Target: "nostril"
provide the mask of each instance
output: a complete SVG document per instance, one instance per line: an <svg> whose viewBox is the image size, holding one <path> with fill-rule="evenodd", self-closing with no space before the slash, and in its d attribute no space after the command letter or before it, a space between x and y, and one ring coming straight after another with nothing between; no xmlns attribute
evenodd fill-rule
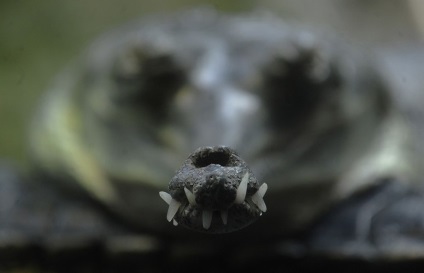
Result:
<svg viewBox="0 0 424 273"><path fill-rule="evenodd" d="M200 168L208 166L212 164L216 164L221 166L226 167L230 166L230 162L231 150L230 150L225 147L221 147L217 149L208 148L201 150L197 153L193 155L193 163L196 168Z"/></svg>
<svg viewBox="0 0 424 273"><path fill-rule="evenodd" d="M218 175L214 173L213 173L206 176L206 184L213 185L220 185L225 183L226 181L226 179L221 177Z"/></svg>

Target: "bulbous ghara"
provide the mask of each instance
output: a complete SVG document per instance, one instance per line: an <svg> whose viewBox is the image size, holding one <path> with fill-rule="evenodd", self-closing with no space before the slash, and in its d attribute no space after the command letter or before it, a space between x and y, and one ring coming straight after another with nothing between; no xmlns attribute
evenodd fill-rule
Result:
<svg viewBox="0 0 424 273"><path fill-rule="evenodd" d="M179 224L190 229L200 231L212 233L222 233L234 231L249 225L260 217L267 209L263 198L267 190L267 184L260 184L246 164L233 149L223 146L203 147L199 148L191 154L169 183L169 193L161 191L160 196L169 206L166 218L175 225Z"/></svg>

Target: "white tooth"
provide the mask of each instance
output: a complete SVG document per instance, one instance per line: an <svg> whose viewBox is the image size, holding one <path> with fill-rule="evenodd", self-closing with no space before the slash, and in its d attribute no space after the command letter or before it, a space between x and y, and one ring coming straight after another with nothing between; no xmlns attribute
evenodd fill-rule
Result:
<svg viewBox="0 0 424 273"><path fill-rule="evenodd" d="M268 187L266 183L263 183L260 187L257 192L258 192L258 194L262 197L264 197L265 194L268 188Z"/></svg>
<svg viewBox="0 0 424 273"><path fill-rule="evenodd" d="M174 226L178 226L178 222L174 219L173 220L173 224Z"/></svg>
<svg viewBox="0 0 424 273"><path fill-rule="evenodd" d="M202 217L203 224L203 228L207 230L210 226L212 221L213 212L210 210L203 210Z"/></svg>
<svg viewBox="0 0 424 273"><path fill-rule="evenodd" d="M192 205L196 205L195 196L190 190L185 187L184 186L184 190L187 198L191 206Z"/></svg>
<svg viewBox="0 0 424 273"><path fill-rule="evenodd" d="M241 204L244 202L247 190L247 187L249 179L249 173L247 172L242 179L237 190L236 197L234 203L237 204Z"/></svg>
<svg viewBox="0 0 424 273"><path fill-rule="evenodd" d="M221 213L221 218L223 222L224 226L225 225L227 224L228 216L228 211L226 210L222 210Z"/></svg>
<svg viewBox="0 0 424 273"><path fill-rule="evenodd" d="M179 208L181 204L177 200L173 199L172 199L169 205L168 211L167 214L167 219L169 222L173 219Z"/></svg>
<svg viewBox="0 0 424 273"><path fill-rule="evenodd" d="M252 198L253 203L257 205L259 209L263 212L266 212L267 208L262 196L260 196L259 192L255 192L257 193L253 194L251 198Z"/></svg>
<svg viewBox="0 0 424 273"><path fill-rule="evenodd" d="M172 198L172 197L169 193L162 191L160 192L159 193L160 197L169 205L170 205Z"/></svg>

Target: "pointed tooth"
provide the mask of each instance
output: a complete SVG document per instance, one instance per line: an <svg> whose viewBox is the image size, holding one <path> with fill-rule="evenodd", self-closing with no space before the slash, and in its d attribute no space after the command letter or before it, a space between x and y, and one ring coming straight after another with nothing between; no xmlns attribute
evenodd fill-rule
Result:
<svg viewBox="0 0 424 273"><path fill-rule="evenodd" d="M257 205L259 209L263 212L266 212L267 208L265 203L263 199L257 191L256 193L252 195L252 199L253 203Z"/></svg>
<svg viewBox="0 0 424 273"><path fill-rule="evenodd" d="M172 198L172 197L169 193L162 191L160 192L159 193L160 197L169 205L170 205Z"/></svg>
<svg viewBox="0 0 424 273"><path fill-rule="evenodd" d="M203 210L202 216L203 228L207 230L210 226L212 221L213 212L210 210Z"/></svg>
<svg viewBox="0 0 424 273"><path fill-rule="evenodd" d="M178 222L174 219L173 220L173 224L174 226L178 226Z"/></svg>
<svg viewBox="0 0 424 273"><path fill-rule="evenodd" d="M174 199L172 199L169 206L167 214L167 219L169 222L173 219L175 215L178 211L179 208L181 204L177 201Z"/></svg>
<svg viewBox="0 0 424 273"><path fill-rule="evenodd" d="M191 206L192 205L196 205L195 196L190 190L185 187L184 186L184 190L187 198Z"/></svg>
<svg viewBox="0 0 424 273"><path fill-rule="evenodd" d="M249 173L247 172L243 177L241 182L240 183L238 188L237 189L236 197L234 203L237 204L241 204L244 202L247 190L247 187L249 179Z"/></svg>
<svg viewBox="0 0 424 273"><path fill-rule="evenodd" d="M222 210L221 213L221 218L224 225L227 225L228 217L228 211L226 210Z"/></svg>
<svg viewBox="0 0 424 273"><path fill-rule="evenodd" d="M259 196L264 197L265 194L268 188L267 184L265 183L263 183L258 190L258 192Z"/></svg>

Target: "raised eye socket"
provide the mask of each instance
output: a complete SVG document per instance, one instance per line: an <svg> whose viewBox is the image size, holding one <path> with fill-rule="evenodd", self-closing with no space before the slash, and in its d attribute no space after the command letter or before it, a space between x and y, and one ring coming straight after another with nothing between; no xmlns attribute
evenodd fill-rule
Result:
<svg viewBox="0 0 424 273"><path fill-rule="evenodd" d="M141 107L152 110L155 114L160 115L167 107L172 100L173 96L185 82L185 75L184 71L178 64L174 57L168 52L161 52L157 50L138 47L135 47L127 50L117 58L113 68L113 77L116 84L116 88L115 96L116 100L137 106L141 105Z"/></svg>
<svg viewBox="0 0 424 273"><path fill-rule="evenodd" d="M263 74L263 99L270 112L270 120L274 125L293 128L299 125L310 116L322 101L334 95L336 91L340 88L341 80L337 66L331 57L324 54L319 48L313 47L304 47L300 45L295 45L288 51L277 54L264 69Z"/></svg>

